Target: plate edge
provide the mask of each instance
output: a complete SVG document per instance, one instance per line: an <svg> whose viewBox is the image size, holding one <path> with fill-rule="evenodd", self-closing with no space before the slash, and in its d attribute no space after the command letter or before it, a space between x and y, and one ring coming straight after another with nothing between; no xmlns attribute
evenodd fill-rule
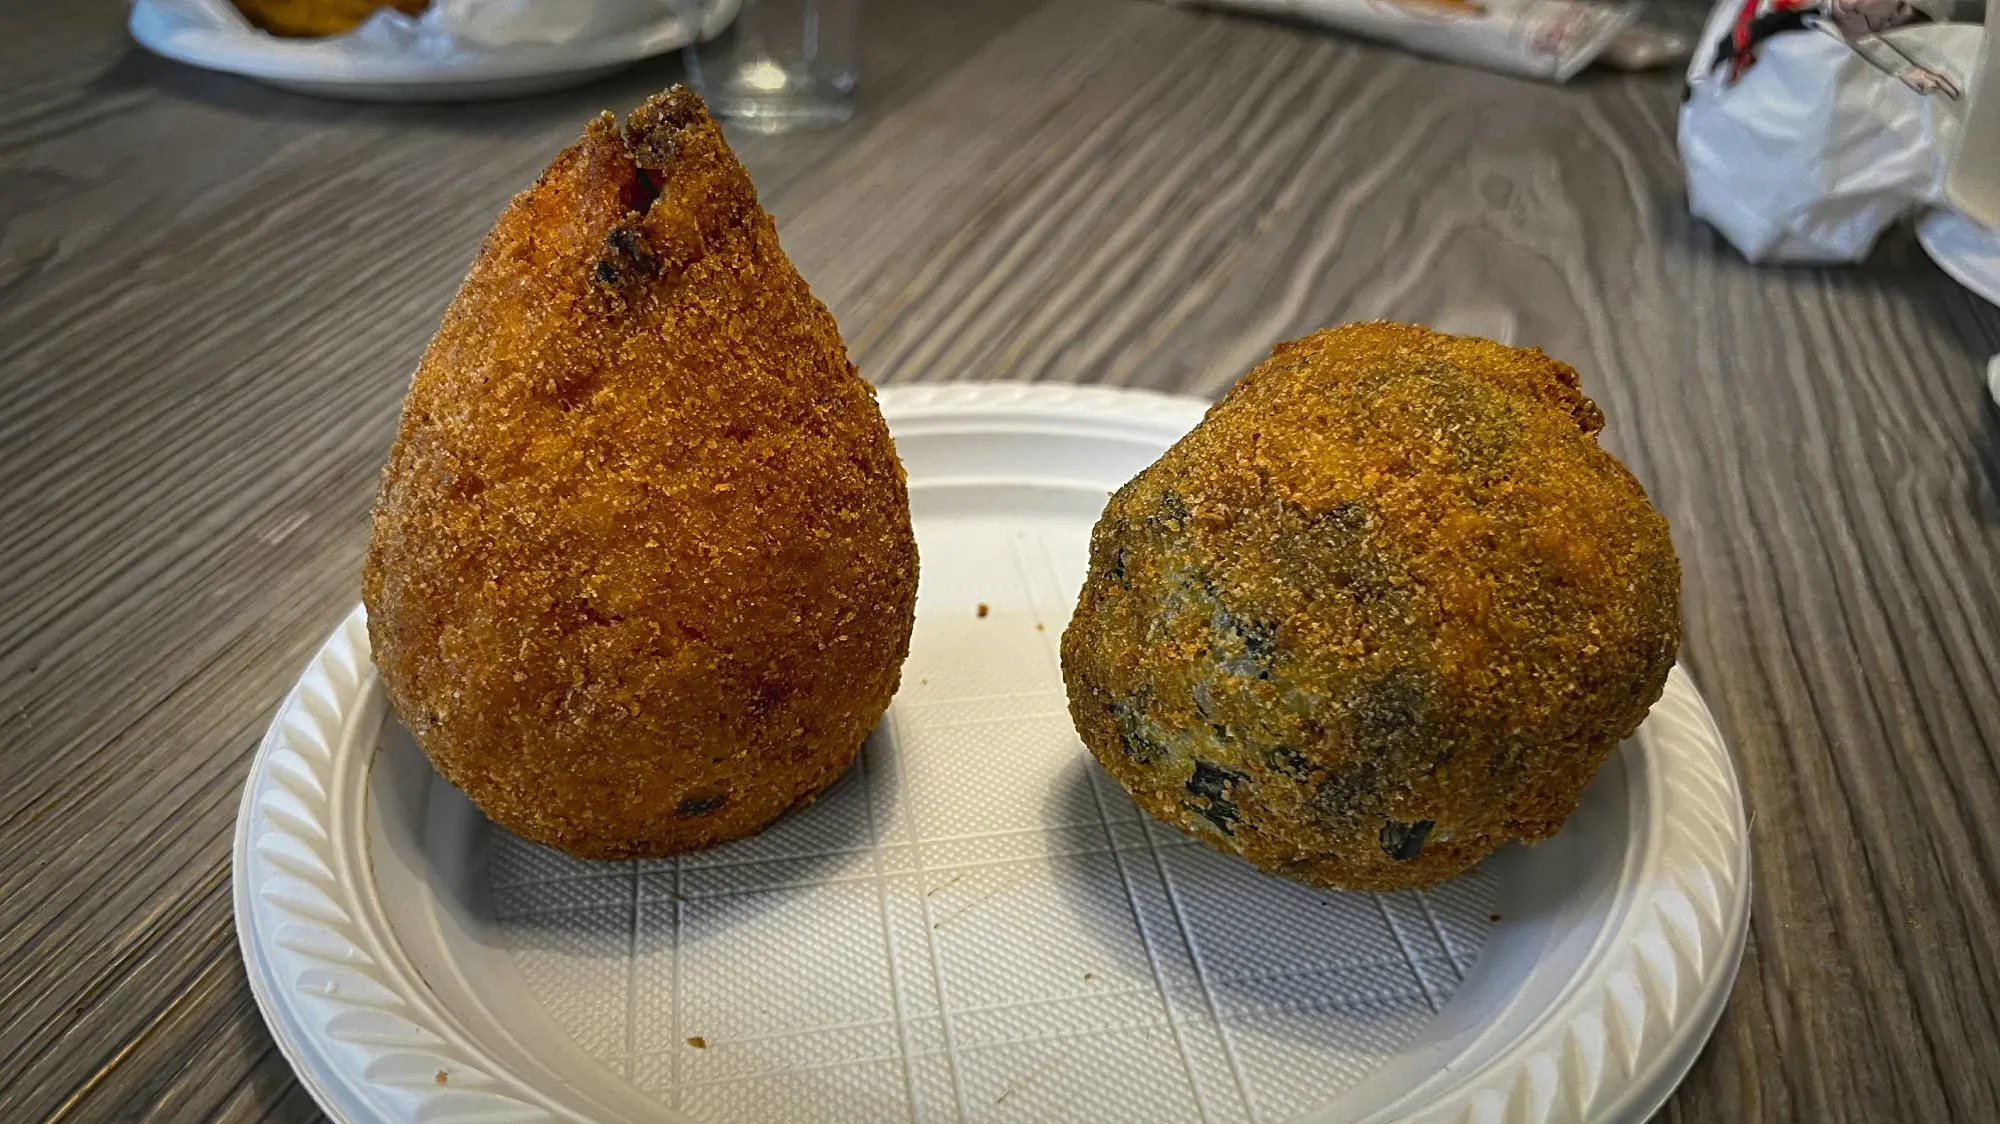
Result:
<svg viewBox="0 0 2000 1124"><path fill-rule="evenodd" d="M1683 838L1676 852L1706 878L1713 893L1706 902L1695 900L1683 871L1669 871L1672 884L1655 884L1631 912L1649 911L1638 926L1627 917L1605 962L1624 954L1616 970L1628 976L1642 999L1634 1041L1613 1043L1615 1019L1631 1020L1603 982L1589 996L1573 997L1524 1041L1427 1106L1389 1106L1371 1119L1407 1118L1435 1122L1498 1118L1512 1124L1540 1124L1560 1118L1621 1119L1637 1105L1664 1100L1688 1069L1720 1016L1742 955L1749 912L1750 872L1741 786L1714 717L1690 678L1677 665L1667 690L1646 720L1678 724L1684 737L1703 746L1705 802L1721 819L1694 824L1690 794L1681 792L1666 810ZM313 840L274 821L260 796L280 754L288 751L313 772L323 798L331 791L333 758L363 693L375 688L361 607L357 606L339 624L286 696L257 751L239 808L232 876L239 943L260 1009L302 1081L331 1116L341 1117L285 1038L284 1020L306 1021L271 961L267 978L258 965L273 935L257 921L259 896L249 884L259 826L286 834L310 851ZM1125 418L1187 428L1209 405L1197 399L1115 388L1023 383L971 383L884 387L877 398L888 420L1001 412L1102 417L1113 406ZM496 1066L435 1054L450 1065L484 1069L479 1088L399 1086L415 1102L450 1096L455 1114L472 1107L468 1097L498 1098L492 1112L459 1116L464 1119L559 1119L530 1092L504 1089L512 1077ZM1686 833L1700 826L1710 831L1716 855L1704 856ZM403 1018L412 1029L445 1045L450 1032ZM1695 914L1692 936L1674 927L1668 911ZM1651 1017L1661 988L1670 988L1664 1021ZM1591 1042L1577 1036L1579 1020L1594 1019L1597 1033ZM329 1079L346 1088L367 1075L340 1073ZM1580 1084L1588 1087L1577 1101L1556 1094ZM1614 1049L1633 1061L1611 1073ZM1496 1097L1505 1113L1489 1115ZM313 745L294 744L307 734Z"/></svg>

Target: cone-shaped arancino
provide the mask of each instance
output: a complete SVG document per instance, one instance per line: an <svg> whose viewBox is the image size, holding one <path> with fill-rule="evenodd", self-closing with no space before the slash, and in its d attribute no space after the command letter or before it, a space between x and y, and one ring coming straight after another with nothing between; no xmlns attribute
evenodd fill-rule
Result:
<svg viewBox="0 0 2000 1124"><path fill-rule="evenodd" d="M380 489L363 582L374 656L390 701L438 769L495 821L523 836L588 858L671 854L744 835L808 800L848 767L895 690L912 628L917 566L903 474L871 389L850 363L833 319L788 261L747 176L696 95L675 87L619 121L604 114L506 209L486 240L415 374Z"/></svg>

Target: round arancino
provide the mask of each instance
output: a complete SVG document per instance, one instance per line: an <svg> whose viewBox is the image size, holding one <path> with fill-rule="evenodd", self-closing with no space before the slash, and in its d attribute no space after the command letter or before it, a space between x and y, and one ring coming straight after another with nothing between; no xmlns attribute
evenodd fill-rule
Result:
<svg viewBox="0 0 2000 1124"><path fill-rule="evenodd" d="M1382 890L1427 886L1466 870L1511 838L1534 843L1558 830L1609 752L1641 723L1673 664L1679 640L1679 570L1666 525L1633 477L1595 440L1604 420L1570 368L1537 352L1392 323L1347 326L1277 346L1192 432L1112 497L1092 536L1090 572L1061 648L1072 716L1085 744L1147 812L1265 870L1323 887Z"/></svg>

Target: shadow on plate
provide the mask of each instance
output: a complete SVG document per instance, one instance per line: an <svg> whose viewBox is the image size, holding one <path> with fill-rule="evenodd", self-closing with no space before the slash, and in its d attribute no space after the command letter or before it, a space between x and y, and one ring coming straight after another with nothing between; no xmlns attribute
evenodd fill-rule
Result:
<svg viewBox="0 0 2000 1124"><path fill-rule="evenodd" d="M1211 1049L1227 1060L1248 1109L1265 1118L1285 1118L1327 1102L1360 1081L1436 1018L1478 960L1498 909L1499 879L1483 867L1428 892L1387 894L1328 892L1269 875L1142 814L1089 757L1080 753L1051 803L1075 808L1078 790L1088 790L1102 811L1102 844L1051 855L1068 916L1088 934L1079 944L1097 959L1086 982L1150 993L1152 1006L1192 1053Z"/></svg>
<svg viewBox="0 0 2000 1124"><path fill-rule="evenodd" d="M405 830L386 833L401 861L417 863L440 908L458 919L484 945L512 948L558 948L567 953L630 957L637 930L677 926L684 902L729 897L729 915L744 922L755 912L783 905L783 891L871 873L871 817L889 812L894 793L877 793L871 805L866 769L858 763L825 789L813 803L779 818L757 835L679 857L612 861L580 859L522 838L492 823L461 793L433 771L405 728L391 715L383 729L381 768L389 775L391 794L377 793L385 820L401 821ZM413 795L397 800L396 789Z"/></svg>

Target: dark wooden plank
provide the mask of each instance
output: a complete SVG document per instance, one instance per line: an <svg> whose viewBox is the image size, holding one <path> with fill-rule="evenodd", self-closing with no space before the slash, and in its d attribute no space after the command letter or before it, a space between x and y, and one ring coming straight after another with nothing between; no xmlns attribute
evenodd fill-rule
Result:
<svg viewBox="0 0 2000 1124"><path fill-rule="evenodd" d="M315 102L172 66L129 49L115 4L93 14L91 51L52 63L28 49L0 56L37 80L0 107L0 293L0 464L6 627L0 646L0 736L15 749L0 763L0 983L0 1118L131 1119L155 1100L163 1119L290 1117L311 1111L255 1015L236 958L226 886L228 845L243 769L276 700L318 640L352 601L369 499L407 374L491 217L600 108L629 106L679 75L671 59L577 91L486 107L368 107ZM913 97L1027 8L998 2L956 19L914 3L874 10L910 37L870 36L862 107ZM765 184L782 184L860 130L854 125L787 147L751 137L743 146ZM52 48L78 38L74 26L43 20L20 29Z"/></svg>
<svg viewBox="0 0 2000 1124"><path fill-rule="evenodd" d="M861 117L823 135L739 138L791 254L841 321L861 369L878 381L1008 378L1098 381L1216 394L1275 342L1342 319L1393 316L1540 346L1575 363L1613 420L1607 436L1671 517L1686 571L1687 658L1733 742L1754 812L1757 908L1751 949L1722 1027L1664 1117L1676 1121L2000 1119L2000 442L1978 368L2000 344L2000 315L1949 282L1900 236L1857 270L1752 269L1684 214L1673 150L1674 79L1593 75L1559 89L1458 69L1279 23L1110 3L933 5L871 4ZM227 847L242 771L264 721L311 648L351 602L373 482L407 373L492 215L597 108L627 106L677 74L667 59L578 91L487 107L369 107L310 101L154 60L124 46L119 4L0 12L0 586L0 902L0 1118L300 1119L313 1115L249 1003L228 922Z"/></svg>

